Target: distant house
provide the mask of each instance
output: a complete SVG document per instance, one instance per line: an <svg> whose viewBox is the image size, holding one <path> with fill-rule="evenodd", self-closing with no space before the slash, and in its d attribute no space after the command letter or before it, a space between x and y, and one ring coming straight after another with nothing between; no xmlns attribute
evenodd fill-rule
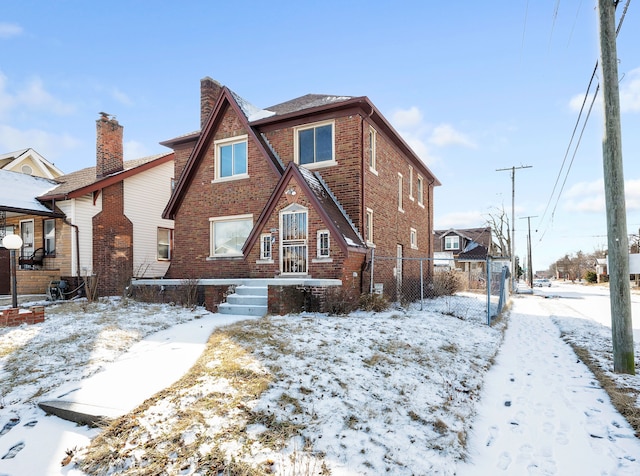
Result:
<svg viewBox="0 0 640 476"><path fill-rule="evenodd" d="M450 264L451 268L464 272L470 281L479 280L486 272L486 264L487 256L491 253L493 237L491 227L484 227L480 228L438 230L434 231L434 252L442 257L447 252L450 256L451 262Z"/></svg>
<svg viewBox="0 0 640 476"><path fill-rule="evenodd" d="M174 150L177 186L164 212L165 219L175 219L175 250L166 278L231 279L249 278L314 280L325 279L340 280L343 286L360 291L368 287L363 273L373 248L381 256L404 257L432 255L433 189L440 182L366 97L307 95L264 109L258 108L210 78L201 80L201 131L162 142ZM209 296L209 304L216 305L215 298Z"/></svg>
<svg viewBox="0 0 640 476"><path fill-rule="evenodd" d="M64 174L52 163L47 160L32 148L28 148L17 151L3 154L0 154L0 170L11 171L43 178L54 179Z"/></svg>
<svg viewBox="0 0 640 476"><path fill-rule="evenodd" d="M37 182L40 186L29 190L9 184L7 176L0 175L0 191L10 187L19 195L23 194L33 206L19 210L12 206L13 197L0 194L1 228L6 233L21 233L24 244L20 254L25 257L39 249L43 249L43 261L37 265L21 266L18 277L18 293L44 293L50 281L62 279L69 283L69 289L79 286L85 276L96 275L98 295L120 295L132 277L162 277L168 268L171 257L173 221L162 218L161 214L171 194L174 167L172 152L125 162L123 158L123 129L115 119L103 114L97 122L97 143L96 166L59 176L52 180Z"/></svg>

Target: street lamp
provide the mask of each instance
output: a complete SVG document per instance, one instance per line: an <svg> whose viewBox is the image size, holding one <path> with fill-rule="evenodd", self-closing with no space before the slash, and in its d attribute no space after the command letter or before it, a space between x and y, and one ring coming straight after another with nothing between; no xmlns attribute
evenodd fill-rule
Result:
<svg viewBox="0 0 640 476"><path fill-rule="evenodd" d="M17 299L17 276L16 267L15 252L23 246L23 242L20 236L16 234L10 234L3 237L2 243L5 248L10 250L11 269L12 281L12 308L18 308Z"/></svg>

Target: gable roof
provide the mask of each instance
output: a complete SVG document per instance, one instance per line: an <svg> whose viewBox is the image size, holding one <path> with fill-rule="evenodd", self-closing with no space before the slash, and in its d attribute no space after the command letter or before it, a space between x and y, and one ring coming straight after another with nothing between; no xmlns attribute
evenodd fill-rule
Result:
<svg viewBox="0 0 640 476"><path fill-rule="evenodd" d="M32 148L27 148L16 151L3 154L0 154L0 169L23 173L21 168L26 162L31 162L38 170L28 174L41 177L51 179L61 176L64 173Z"/></svg>
<svg viewBox="0 0 640 476"><path fill-rule="evenodd" d="M283 168L282 163L268 143L266 139L249 125L249 117L255 113L255 117L262 117L263 113L246 101L239 102L238 96L225 86L224 86L198 138L195 146L191 153L174 191L163 213L163 218L174 219L177 209L182 201L188 187L194 177L201 160L213 140L214 132L223 119L225 113L230 107L235 112L250 138L257 144L260 152L278 176L282 176Z"/></svg>
<svg viewBox="0 0 640 476"><path fill-rule="evenodd" d="M174 159L174 152L170 152L123 162L124 163L124 169L101 178L96 178L96 167L94 166L85 168L62 176L56 179L58 186L39 196L38 199L43 201L54 200L64 200L79 197L102 189L110 185L121 181L129 177Z"/></svg>
<svg viewBox="0 0 640 476"><path fill-rule="evenodd" d="M473 241L489 249L492 243L492 232L491 227L479 227L481 228L457 229L452 228L445 230L434 230L434 234L438 239L442 239L445 236L452 234L458 235L464 238L468 241Z"/></svg>
<svg viewBox="0 0 640 476"><path fill-rule="evenodd" d="M279 199L285 192L285 188L294 177L304 193L329 229L341 249L345 254L350 249L366 249L366 244L330 190L327 184L322 180L318 174L311 171L294 163L290 162L257 221L243 248L243 253L253 246L266 222L271 217L275 210Z"/></svg>
<svg viewBox="0 0 640 476"><path fill-rule="evenodd" d="M0 170L0 210L18 215L27 214L45 216L60 216L60 214L48 208L37 200L36 197L56 187L57 183L51 180L22 173L5 170Z"/></svg>

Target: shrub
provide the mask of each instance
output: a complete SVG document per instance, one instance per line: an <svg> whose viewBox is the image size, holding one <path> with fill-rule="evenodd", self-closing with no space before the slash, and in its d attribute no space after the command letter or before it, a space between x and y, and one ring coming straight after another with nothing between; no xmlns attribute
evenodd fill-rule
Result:
<svg viewBox="0 0 640 476"><path fill-rule="evenodd" d="M358 309L359 305L359 295L352 289L339 286L328 288L325 295L325 311L331 315L345 315Z"/></svg>
<svg viewBox="0 0 640 476"><path fill-rule="evenodd" d="M389 302L383 294L374 293L372 294L362 294L360 297L360 308L366 311L382 312L389 308Z"/></svg>
<svg viewBox="0 0 640 476"><path fill-rule="evenodd" d="M460 281L459 277L455 271L442 271L433 274L432 296L429 297L449 296L454 294L462 289L462 284Z"/></svg>
<svg viewBox="0 0 640 476"><path fill-rule="evenodd" d="M586 282L591 283L596 283L597 281L597 273L594 271L586 271L584 275L584 278Z"/></svg>

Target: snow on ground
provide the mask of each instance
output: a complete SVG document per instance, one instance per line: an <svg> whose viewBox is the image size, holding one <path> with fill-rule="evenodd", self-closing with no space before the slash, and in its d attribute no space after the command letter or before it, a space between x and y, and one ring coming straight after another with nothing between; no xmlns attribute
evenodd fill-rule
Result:
<svg viewBox="0 0 640 476"><path fill-rule="evenodd" d="M302 315L269 318L274 337L251 349L257 365L267 369L281 369L270 387L255 404L255 411L270 412L279 419L301 422L305 439L313 445L313 455L321 456L333 475L378 474L543 475L640 475L640 443L624 419L613 409L605 392L560 336L560 329L588 347L592 342L601 354L611 334L606 317L608 300L597 287L555 285L551 288L514 298L505 339L492 367L488 372L501 338L500 329L487 327L481 314L471 314L465 319L416 308L375 314L358 312L346 317ZM173 307L109 302L71 312L47 308L47 320L43 324L0 330L0 361L2 404L0 411L0 459L0 475L55 474L78 476L84 474L72 465L59 467L67 445L42 445L44 433L66 432L80 435L85 443L98 432L45 416L34 403L110 365L123 351L146 334L184 320L217 318L203 310L191 311ZM157 415L165 407L167 412L176 411L160 401L154 406L155 418L169 420L172 415ZM274 467L279 474L293 474L284 457ZM27 465L26 456L43 466L40 472ZM275 341L286 342L288 352L278 352ZM103 392L116 395L124 390L112 386ZM197 474L188 464L180 474ZM638 377L623 377L639 387ZM468 431L468 450L464 450L464 433ZM135 372L137 359L131 359L130 371ZM259 433L261 428L248 428L247 434ZM634 330L640 330L636 308ZM636 339L636 359L640 360L640 347ZM41 448L39 452L27 452L29 448ZM252 321L236 325L253 326Z"/></svg>

